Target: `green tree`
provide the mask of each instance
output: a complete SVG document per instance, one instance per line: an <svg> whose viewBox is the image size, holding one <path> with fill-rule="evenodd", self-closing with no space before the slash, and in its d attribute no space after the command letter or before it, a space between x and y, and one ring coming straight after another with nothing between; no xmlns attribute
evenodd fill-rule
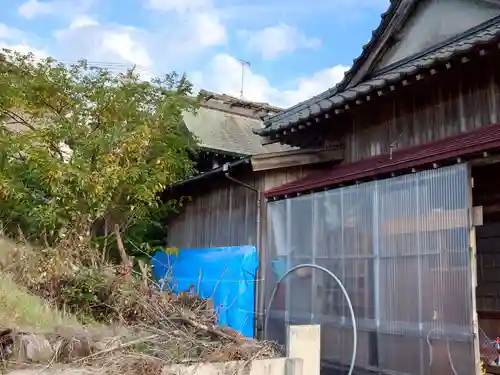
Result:
<svg viewBox="0 0 500 375"><path fill-rule="evenodd" d="M133 223L143 220L152 211L157 212L159 204L158 194L165 186L194 173L191 158L196 143L183 124L182 112L196 110L197 102L191 95L191 86L185 77L173 73L145 83L133 69L121 74L114 74L105 69L92 67L84 60L68 67L52 59L37 60L32 54L24 55L3 49L0 68L0 214L3 222L12 222L21 227L23 231L39 239L43 236L51 242L63 237L71 230L85 236L94 223L106 223L105 228L112 229L117 225L123 230Z"/></svg>

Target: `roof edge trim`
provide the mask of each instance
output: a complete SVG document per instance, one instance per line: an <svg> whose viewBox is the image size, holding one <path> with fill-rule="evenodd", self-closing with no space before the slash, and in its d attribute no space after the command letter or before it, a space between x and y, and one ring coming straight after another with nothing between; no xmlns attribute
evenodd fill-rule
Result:
<svg viewBox="0 0 500 375"><path fill-rule="evenodd" d="M313 191L317 189L327 189L343 184L389 174L400 171L441 162L455 158L469 157L482 152L500 149L500 123L481 127L477 129L455 135L455 136L416 146L403 148L392 153L387 153L375 156L352 163L338 165L329 171L310 175L300 180L273 188L264 193L267 198L276 198Z"/></svg>

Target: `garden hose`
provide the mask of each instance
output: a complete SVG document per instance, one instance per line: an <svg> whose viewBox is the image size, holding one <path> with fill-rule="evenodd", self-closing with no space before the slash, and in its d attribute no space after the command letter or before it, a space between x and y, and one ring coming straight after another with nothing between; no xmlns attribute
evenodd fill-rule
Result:
<svg viewBox="0 0 500 375"><path fill-rule="evenodd" d="M301 264L291 268L282 275L277 282L275 287L272 292L270 298L267 308L265 312L264 329L263 328L264 339L267 339L267 331L269 316L269 312L276 293L280 284L288 275L297 270L305 268L311 268L319 270L324 272L334 279L341 289L346 299L350 313L352 322L353 332L353 345L351 361L348 373L347 375L352 375L354 368L357 352L357 341L358 341L356 320L353 307L351 301L347 292L344 286L340 280L336 275L326 268L318 265L312 264Z"/></svg>
<svg viewBox="0 0 500 375"><path fill-rule="evenodd" d="M433 353L432 346L430 340L430 334L434 331L439 331L443 333L445 333L443 329L437 328L432 328L428 333L426 339L427 339L427 343L429 347L429 354L430 358L429 363L429 369L432 365L433 361ZM454 375L458 375L458 374L454 366L454 364L452 360L450 348L449 344L449 340L446 336L446 345L448 358L452 371Z"/></svg>

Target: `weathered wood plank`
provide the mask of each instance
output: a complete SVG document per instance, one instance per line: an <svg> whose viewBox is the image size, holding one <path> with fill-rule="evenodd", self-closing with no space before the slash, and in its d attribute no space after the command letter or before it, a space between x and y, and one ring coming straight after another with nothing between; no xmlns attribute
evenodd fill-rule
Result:
<svg viewBox="0 0 500 375"><path fill-rule="evenodd" d="M265 241L258 241L257 232L258 193L223 177L214 182L205 182L214 186L197 195L190 197L191 201L185 204L180 214L169 222L169 232L168 245L173 247L186 248L198 248L232 246L252 245L264 247ZM253 173L236 177L240 180L263 191L303 177L307 174L321 168L330 168L326 166L316 166L297 166ZM267 220L266 215L266 201L261 199L260 226L262 237L264 239Z"/></svg>
<svg viewBox="0 0 500 375"><path fill-rule="evenodd" d="M396 149L417 145L449 137L462 132L498 122L500 118L500 72L497 68L499 55L489 60L479 60L469 63L460 69L443 72L432 78L422 80L406 88L400 88L397 95L390 95L381 97L356 109L335 117L331 121L336 123L330 124L324 144L339 140L339 129L343 129L341 139L345 149L345 162L351 162L383 153L388 153L391 148Z"/></svg>

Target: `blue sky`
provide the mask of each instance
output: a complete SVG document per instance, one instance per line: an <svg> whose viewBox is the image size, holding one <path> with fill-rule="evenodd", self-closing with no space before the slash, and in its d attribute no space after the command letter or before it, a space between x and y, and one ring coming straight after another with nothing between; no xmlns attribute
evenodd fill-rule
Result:
<svg viewBox="0 0 500 375"><path fill-rule="evenodd" d="M5 10L0 15L0 47L17 49L24 52L31 51L40 56L48 55L64 61L72 61L83 58L117 70L136 65L145 78L174 70L186 72L196 87L238 96L241 84L241 66L237 58L251 62L245 69L245 98L286 107L319 93L337 83L371 36L371 32L379 23L381 14L388 6L388 0L3 0Z"/></svg>

